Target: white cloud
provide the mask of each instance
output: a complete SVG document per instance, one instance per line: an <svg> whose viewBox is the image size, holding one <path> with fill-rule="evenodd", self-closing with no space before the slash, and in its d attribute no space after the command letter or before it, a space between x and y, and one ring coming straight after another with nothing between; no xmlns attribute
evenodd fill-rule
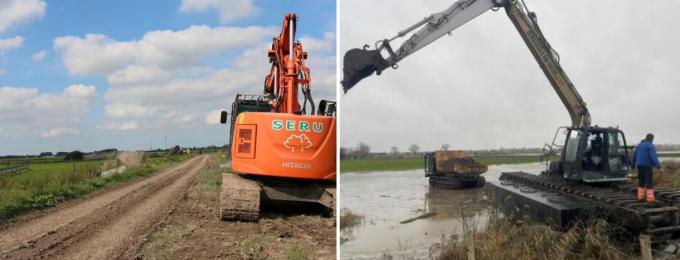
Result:
<svg viewBox="0 0 680 260"><path fill-rule="evenodd" d="M102 129L113 130L122 130L120 131L134 130L139 128L139 124L135 121L130 121L128 122L124 122L120 123L112 122L106 123L98 126L98 128Z"/></svg>
<svg viewBox="0 0 680 260"><path fill-rule="evenodd" d="M0 87L0 112L23 108L31 105L33 99L39 91L34 88L24 88L4 87Z"/></svg>
<svg viewBox="0 0 680 260"><path fill-rule="evenodd" d="M2 0L0 3L0 34L11 27L43 16L47 5L45 1L35 0Z"/></svg>
<svg viewBox="0 0 680 260"><path fill-rule="evenodd" d="M274 28L258 27L222 27L192 26L184 30L178 31L153 31L146 33L142 39L124 42L115 40L100 34L89 34L82 38L74 36L59 37L55 39L53 48L61 57L68 70L71 74L92 75L105 75L118 72L109 79L117 82L136 81L140 67L126 68L130 65L144 66L148 69L174 69L194 66L209 58L231 49L246 47L267 37L271 37ZM126 75L130 72L134 75Z"/></svg>
<svg viewBox="0 0 680 260"><path fill-rule="evenodd" d="M16 49L22 46L25 39L20 36L16 36L12 38L0 39L0 54Z"/></svg>
<svg viewBox="0 0 680 260"><path fill-rule="evenodd" d="M42 60L46 57L47 53L47 51L45 50L41 50L33 55L32 58L34 61L38 61Z"/></svg>
<svg viewBox="0 0 680 260"><path fill-rule="evenodd" d="M127 117L145 117L152 116L156 114L157 108L151 108L130 103L115 103L106 106L105 111L107 115L114 118Z"/></svg>
<svg viewBox="0 0 680 260"><path fill-rule="evenodd" d="M95 86L77 85L72 85L64 89L63 93L52 94L54 93L48 93L40 95L33 99L32 102L37 109L60 111L69 111L79 113L84 111L90 103L96 98L97 94Z"/></svg>
<svg viewBox="0 0 680 260"><path fill-rule="evenodd" d="M54 48L71 74L105 75L110 87L104 95L104 110L107 117L117 122L134 121L140 127L162 129L193 127L201 127L219 122L219 110L230 106L236 93L258 94L262 92L262 84L270 66L267 56L267 51L271 44L271 38L279 32L276 27L221 27L193 26L181 31L157 31L146 33L140 40L118 41L103 35L87 35L83 37L68 36L55 39ZM322 99L335 99L335 33L326 33L322 39L309 36L300 38L309 54L308 66L312 69L314 94L316 103ZM212 58L239 52L236 56L229 59L229 65L214 68L205 66L206 61ZM98 128L120 129L120 123L103 123ZM211 111L214 122L207 118ZM214 110L218 111L215 119Z"/></svg>
<svg viewBox="0 0 680 260"><path fill-rule="evenodd" d="M16 36L12 38L0 39L0 58L3 58L4 55L9 52L21 47L23 45L24 39L24 38L20 36ZM7 71L4 68L0 67L0 75L4 75Z"/></svg>
<svg viewBox="0 0 680 260"><path fill-rule="evenodd" d="M97 97L96 88L93 86L81 85L72 85L57 93L40 93L38 89L34 88L10 87L0 87L0 129L0 133L15 135L43 135L52 137L64 133L68 133L68 131L58 130L51 135L52 129L69 128L74 128L80 121L79 117L84 114Z"/></svg>
<svg viewBox="0 0 680 260"><path fill-rule="evenodd" d="M51 129L47 132L42 134L41 137L46 138L52 138L62 136L76 136L80 135L80 131L77 129L73 128L61 127L56 127L58 128L53 128Z"/></svg>
<svg viewBox="0 0 680 260"><path fill-rule="evenodd" d="M211 9L216 9L220 15L220 22L225 23L241 18L253 16L258 14L258 9L253 5L252 0L182 0L182 3L180 7L180 11L185 12L202 12Z"/></svg>
<svg viewBox="0 0 680 260"><path fill-rule="evenodd" d="M270 44L265 40L245 50L235 59L231 68L213 69L201 67L196 67L163 71L162 77L152 77L148 80L130 81L119 81L113 80L114 76L108 77L112 87L105 94L106 107L105 111L108 116L114 118L127 118L132 119L145 118L144 122L160 121L156 124L182 123L182 126L209 124L215 124L219 122L219 111L230 106L236 93L244 93L257 94L262 92L262 82L268 71L270 65L267 61L266 52ZM309 53L308 65L312 71L314 94L316 102L325 99L335 100L335 65L334 34L326 34L324 39L306 37L301 40ZM162 74L157 71L149 74ZM138 70L130 65L129 69ZM334 46L328 48L329 43Z"/></svg>
<svg viewBox="0 0 680 260"><path fill-rule="evenodd" d="M308 36L304 36L299 39L306 51L314 53L319 52L326 52L335 51L336 39L335 33L329 32L325 32L323 39L319 39L314 37Z"/></svg>
<svg viewBox="0 0 680 260"><path fill-rule="evenodd" d="M210 125L215 125L220 124L221 110L214 110L206 114L205 119L205 124Z"/></svg>
<svg viewBox="0 0 680 260"><path fill-rule="evenodd" d="M129 85L149 83L157 82L166 80L170 78L170 76L168 72L153 66L146 66L132 64L123 69L112 73L107 76L107 80L110 84L115 85Z"/></svg>

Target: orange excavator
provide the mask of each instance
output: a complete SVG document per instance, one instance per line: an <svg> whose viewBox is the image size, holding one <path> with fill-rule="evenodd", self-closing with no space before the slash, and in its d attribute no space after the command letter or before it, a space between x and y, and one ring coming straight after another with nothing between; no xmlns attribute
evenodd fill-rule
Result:
<svg viewBox="0 0 680 260"><path fill-rule="evenodd" d="M232 106L230 134L230 156L233 173L224 173L220 195L221 220L254 221L259 220L261 203L266 201L281 202L290 202L296 205L313 203L322 205L333 215L335 208L336 151L336 102L321 100L316 108L311 95L311 71L306 65L307 53L300 42L295 40L297 16L289 13L284 19L280 35L274 38L268 57L272 67L264 80L264 95L251 95L237 94ZM228 115L227 111L222 111L220 122L226 125ZM301 106L299 100L300 96L304 101Z"/></svg>

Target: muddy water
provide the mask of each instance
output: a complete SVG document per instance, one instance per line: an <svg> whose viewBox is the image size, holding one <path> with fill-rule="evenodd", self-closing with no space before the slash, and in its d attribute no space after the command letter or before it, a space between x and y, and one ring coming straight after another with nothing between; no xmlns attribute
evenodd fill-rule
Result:
<svg viewBox="0 0 680 260"><path fill-rule="evenodd" d="M486 203L483 189L457 190L446 190L430 188L422 170L363 173L349 173L341 175L341 208L346 208L355 213L365 216L364 223L356 228L342 232L341 254L343 259L379 258L384 253L400 258L429 258L431 250L436 250L437 246L443 239L453 236L460 236L463 232L463 221L483 229L489 213ZM537 174L546 167L540 163L530 164L502 165L492 165L484 175L487 182L498 181L501 172L514 171L523 171ZM435 216L404 224L400 222L429 212L437 212Z"/></svg>

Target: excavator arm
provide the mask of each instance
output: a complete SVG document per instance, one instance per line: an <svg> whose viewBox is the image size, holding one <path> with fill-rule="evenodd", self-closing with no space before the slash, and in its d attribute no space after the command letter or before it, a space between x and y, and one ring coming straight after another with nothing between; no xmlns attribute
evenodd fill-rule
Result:
<svg viewBox="0 0 680 260"><path fill-rule="evenodd" d="M582 128L590 126L591 120L585 103L571 81L559 64L559 57L544 37L536 21L536 15L528 10L522 0L459 0L444 11L430 15L419 22L401 31L394 37L376 42L375 49L369 50L367 45L362 49L353 49L347 52L344 58L343 77L342 83L345 93L362 79L375 73L379 75L384 70L389 67L396 68L398 62L485 12L489 10L495 10L503 8L541 68L571 116L572 127ZM391 47L390 42L396 39L407 35L417 29L396 51ZM383 51L387 53L386 59L382 55Z"/></svg>
<svg viewBox="0 0 680 260"><path fill-rule="evenodd" d="M306 114L306 105L309 101L311 109L311 114L315 114L315 108L310 89L311 81L311 73L305 62L307 55L300 42L295 42L296 24L297 18L295 14L288 14L284 19L281 31L279 36L274 38L271 49L267 52L271 64L270 73L266 76L264 86L264 93L273 97L272 108L273 112L286 113L299 113ZM298 101L298 86L301 86L304 100L304 104L301 106Z"/></svg>

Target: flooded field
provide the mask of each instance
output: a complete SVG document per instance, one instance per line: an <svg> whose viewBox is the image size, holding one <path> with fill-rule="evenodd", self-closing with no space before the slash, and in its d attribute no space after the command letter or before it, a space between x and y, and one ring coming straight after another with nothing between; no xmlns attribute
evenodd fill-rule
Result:
<svg viewBox="0 0 680 260"><path fill-rule="evenodd" d="M362 225L342 231L341 255L343 259L355 259L374 258L386 254L398 257L428 258L441 241L451 236L462 234L463 221L483 228L486 222L488 212L483 189L455 190L445 190L430 188L422 170L363 173L348 173L342 175L341 196L341 208L346 208L365 217ZM502 172L522 170L531 173L538 173L546 167L541 163L531 163L529 164L501 165L489 165L489 171L484 175L488 183L496 181ZM436 215L404 224L399 223L405 220L422 215L429 212L436 212Z"/></svg>

